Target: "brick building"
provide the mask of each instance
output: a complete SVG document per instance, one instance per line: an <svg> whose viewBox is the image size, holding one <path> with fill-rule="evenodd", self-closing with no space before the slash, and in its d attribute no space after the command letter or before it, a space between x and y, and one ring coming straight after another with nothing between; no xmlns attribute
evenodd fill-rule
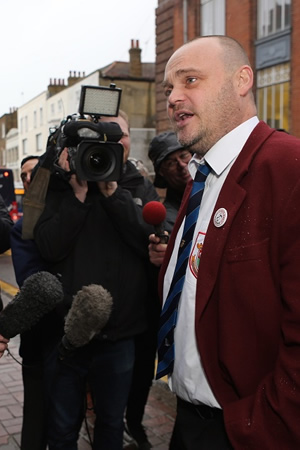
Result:
<svg viewBox="0 0 300 450"><path fill-rule="evenodd" d="M300 1L296 0L158 0L158 5L156 12L156 95L157 131L161 132L170 128L166 112L166 103L161 86L166 62L174 50L189 40L202 35L218 34L231 36L239 41L244 47L247 52L255 74L255 84L254 89L256 97L259 118L266 121L269 125L275 128L282 128L300 138L300 105L299 101L300 87L300 52L297 48L300 36Z"/></svg>

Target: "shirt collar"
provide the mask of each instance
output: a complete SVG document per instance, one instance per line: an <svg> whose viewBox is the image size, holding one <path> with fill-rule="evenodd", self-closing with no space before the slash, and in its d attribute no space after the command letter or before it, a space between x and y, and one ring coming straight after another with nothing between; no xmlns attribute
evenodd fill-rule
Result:
<svg viewBox="0 0 300 450"><path fill-rule="evenodd" d="M253 130L259 122L257 116L254 116L237 127L224 136L206 153L204 158L199 159L195 154L189 162L189 169L192 177L194 178L198 165L206 161L212 169L214 173L218 176L234 161L239 154Z"/></svg>

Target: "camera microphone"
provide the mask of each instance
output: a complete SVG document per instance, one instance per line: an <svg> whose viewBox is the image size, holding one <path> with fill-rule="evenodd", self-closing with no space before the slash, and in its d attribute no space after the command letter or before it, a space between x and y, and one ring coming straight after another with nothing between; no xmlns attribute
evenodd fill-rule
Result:
<svg viewBox="0 0 300 450"><path fill-rule="evenodd" d="M160 238L160 242L165 244L169 242L168 241L169 236L164 233L164 223L166 216L166 208L161 202L157 201L149 201L144 207L142 212L144 221L149 224L154 226L155 234L157 236Z"/></svg>
<svg viewBox="0 0 300 450"><path fill-rule="evenodd" d="M93 284L85 286L74 296L71 308L66 316L64 330L65 334L62 339L59 345L59 357L61 360L73 354L76 349L82 347L90 342L101 331L108 321L112 310L113 302L111 294L100 285Z"/></svg>
<svg viewBox="0 0 300 450"><path fill-rule="evenodd" d="M63 300L63 291L61 283L53 274L44 271L40 271L28 277L24 282L20 290L15 296L0 313L0 334L9 339L17 335L29 330L32 326L36 325L43 316L55 308L56 305Z"/></svg>

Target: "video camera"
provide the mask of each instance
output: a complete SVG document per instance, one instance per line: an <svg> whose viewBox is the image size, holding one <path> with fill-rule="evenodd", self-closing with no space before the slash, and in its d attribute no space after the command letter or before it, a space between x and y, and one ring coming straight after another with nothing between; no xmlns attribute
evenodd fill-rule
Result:
<svg viewBox="0 0 300 450"><path fill-rule="evenodd" d="M55 143L56 162L54 164L57 170L62 170L57 164L59 156L66 146L68 149L68 159L70 167L70 171L68 175L75 173L80 180L95 181L118 181L121 175L123 166L123 146L119 142L123 135L122 131L118 123L112 122L103 122L99 121L101 116L118 117L121 94L121 89L117 88L114 84L110 84L110 87L102 86L82 86L78 114L71 115L62 121L59 127L50 132L50 141Z"/></svg>

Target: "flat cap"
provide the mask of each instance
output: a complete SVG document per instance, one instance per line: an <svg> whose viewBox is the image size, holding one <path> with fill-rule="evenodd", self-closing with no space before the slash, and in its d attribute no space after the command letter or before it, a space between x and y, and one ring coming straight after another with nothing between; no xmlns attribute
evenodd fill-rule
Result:
<svg viewBox="0 0 300 450"><path fill-rule="evenodd" d="M152 139L149 148L148 155L152 162L154 167L155 173L154 185L161 188L166 187L166 182L165 184L163 177L159 173L160 166L164 159L172 153L176 151L184 149L184 148L178 141L176 136L174 132L163 132Z"/></svg>

